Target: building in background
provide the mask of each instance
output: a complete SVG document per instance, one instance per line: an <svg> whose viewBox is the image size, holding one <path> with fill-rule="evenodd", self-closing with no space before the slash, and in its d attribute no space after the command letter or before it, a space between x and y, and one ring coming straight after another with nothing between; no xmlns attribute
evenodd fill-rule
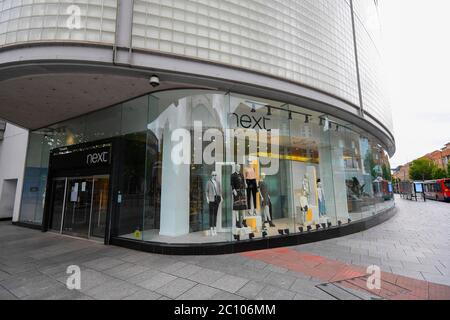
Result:
<svg viewBox="0 0 450 320"><path fill-rule="evenodd" d="M434 151L423 156L418 158L419 159L424 158L430 160L438 167L442 169L447 170L449 161L450 163L450 143L447 143L444 147L439 150ZM407 181L411 180L409 173L412 162L400 166L394 170L393 177L397 180L403 181Z"/></svg>
<svg viewBox="0 0 450 320"><path fill-rule="evenodd" d="M382 172L395 150L391 113L384 85L379 42L378 1L366 0L225 1L215 0L166 1L154 0L39 1L35 2L0 0L0 116L30 130L20 213L14 213L14 222L61 233L166 253L177 251L199 253L249 249L243 241L255 241L251 248L289 244L279 236L297 236L307 231L332 235L327 228L372 219L392 209L391 192ZM222 201L216 210L205 195L213 172L222 186ZM178 149L179 129L193 138L183 146L193 163L177 162L172 157ZM198 151L208 151L215 142L215 159L207 162ZM235 184L238 169L247 176L247 188ZM263 199L256 189L264 181L269 199ZM239 141L241 132L251 135Z"/></svg>
<svg viewBox="0 0 450 320"><path fill-rule="evenodd" d="M444 147L439 150L437 150L426 155L424 156L434 162L435 165L442 169L447 169L447 166L450 161L450 142L444 146Z"/></svg>
<svg viewBox="0 0 450 320"><path fill-rule="evenodd" d="M19 214L21 199L24 171L28 137L28 131L0 120L0 220L11 219Z"/></svg>
<svg viewBox="0 0 450 320"><path fill-rule="evenodd" d="M404 181L410 181L409 174L410 167L412 163L411 162L404 165L399 166L395 169L393 173L393 177L397 180Z"/></svg>

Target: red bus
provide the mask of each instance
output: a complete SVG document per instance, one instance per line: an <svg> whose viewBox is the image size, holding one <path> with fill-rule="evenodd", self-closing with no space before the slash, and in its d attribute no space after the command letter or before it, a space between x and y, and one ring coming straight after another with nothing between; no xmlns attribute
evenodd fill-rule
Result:
<svg viewBox="0 0 450 320"><path fill-rule="evenodd" d="M443 179L428 181L424 182L424 192L427 199L429 199L439 201L445 201L450 202L450 178L446 178L448 179Z"/></svg>

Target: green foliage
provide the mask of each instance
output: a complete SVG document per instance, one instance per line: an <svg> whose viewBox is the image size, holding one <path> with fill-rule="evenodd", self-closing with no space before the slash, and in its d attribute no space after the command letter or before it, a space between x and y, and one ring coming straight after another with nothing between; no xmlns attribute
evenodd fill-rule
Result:
<svg viewBox="0 0 450 320"><path fill-rule="evenodd" d="M390 166L389 164L383 164L382 167L383 179L389 181L393 180L392 179L392 175L391 171Z"/></svg>
<svg viewBox="0 0 450 320"><path fill-rule="evenodd" d="M436 167L433 168L432 173L432 179L434 179L434 180L446 178L447 174L446 170L443 169L436 166Z"/></svg>
<svg viewBox="0 0 450 320"><path fill-rule="evenodd" d="M432 161L426 158L422 158L414 161L413 162L410 168L410 179L415 180L429 180L433 179L433 170L436 166Z"/></svg>
<svg viewBox="0 0 450 320"><path fill-rule="evenodd" d="M447 178L450 178L450 160L447 165Z"/></svg>
<svg viewBox="0 0 450 320"><path fill-rule="evenodd" d="M372 179L376 179L378 176L376 169L376 165L372 154L371 152L368 152L365 157L364 162L365 168L371 172L372 178Z"/></svg>

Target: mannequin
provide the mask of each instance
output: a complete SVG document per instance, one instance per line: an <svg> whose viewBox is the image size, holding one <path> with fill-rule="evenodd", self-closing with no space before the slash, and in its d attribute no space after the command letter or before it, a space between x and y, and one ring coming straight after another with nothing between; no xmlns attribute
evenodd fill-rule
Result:
<svg viewBox="0 0 450 320"><path fill-rule="evenodd" d="M318 179L317 182L318 199L319 205L319 215L322 216L326 215L325 198L322 186L321 179Z"/></svg>
<svg viewBox="0 0 450 320"><path fill-rule="evenodd" d="M305 174L303 179L302 186L303 196L307 198L309 204L310 189L310 185L309 180L307 174Z"/></svg>
<svg viewBox="0 0 450 320"><path fill-rule="evenodd" d="M262 172L261 177L260 184L259 184L261 200L261 205L263 213L262 215L263 217L263 225L264 225L269 222L270 227L276 227L272 220L272 207L268 187L265 181L266 174Z"/></svg>
<svg viewBox="0 0 450 320"><path fill-rule="evenodd" d="M249 161L248 159L246 168L244 170L244 176L247 188L247 208L250 210L252 207L252 198L253 200L253 214L256 215L256 209L257 203L256 199L257 191L257 186L256 173L254 169L251 164L251 163L250 159Z"/></svg>
<svg viewBox="0 0 450 320"><path fill-rule="evenodd" d="M242 226L247 227L246 222L243 218L242 210L243 211L247 210L247 204L245 192L246 187L245 182L244 176L240 173L241 167L239 164L235 164L235 169L231 176L231 184L233 196L233 215L236 222L236 228L242 228Z"/></svg>
<svg viewBox="0 0 450 320"><path fill-rule="evenodd" d="M217 181L217 172L212 172L211 177L207 184L206 192L206 196L209 207L209 218L210 232L211 236L217 236L217 215L219 206L222 201L222 190L221 185L219 181Z"/></svg>
<svg viewBox="0 0 450 320"><path fill-rule="evenodd" d="M304 224L306 221L306 216L308 212L309 208L309 181L306 174L305 173L304 178L302 183L302 187L300 191L300 204L302 215L302 220Z"/></svg>

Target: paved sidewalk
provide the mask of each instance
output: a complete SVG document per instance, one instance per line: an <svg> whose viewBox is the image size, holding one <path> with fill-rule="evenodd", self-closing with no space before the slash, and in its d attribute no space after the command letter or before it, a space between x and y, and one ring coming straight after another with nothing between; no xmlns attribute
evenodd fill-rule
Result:
<svg viewBox="0 0 450 320"><path fill-rule="evenodd" d="M28 229L14 226L6 222L0 223L0 299L236 299L374 299L378 298L413 299L450 299L450 238L450 204L430 202L425 203L414 203L398 200L399 213L395 218L373 229L351 236L308 245L240 254L217 256L164 256L140 252ZM368 292L360 288L365 282L364 269L373 263L383 267L383 292ZM79 265L82 272L81 291L71 291L66 288L67 275L66 270L69 265Z"/></svg>
<svg viewBox="0 0 450 320"><path fill-rule="evenodd" d="M414 202L397 198L396 203L398 210L398 214L387 222L364 232L341 238L295 247L297 251L307 252L354 265L363 266L376 265L381 266L383 271L416 279L429 281L450 286L450 204L432 201L422 202Z"/></svg>

